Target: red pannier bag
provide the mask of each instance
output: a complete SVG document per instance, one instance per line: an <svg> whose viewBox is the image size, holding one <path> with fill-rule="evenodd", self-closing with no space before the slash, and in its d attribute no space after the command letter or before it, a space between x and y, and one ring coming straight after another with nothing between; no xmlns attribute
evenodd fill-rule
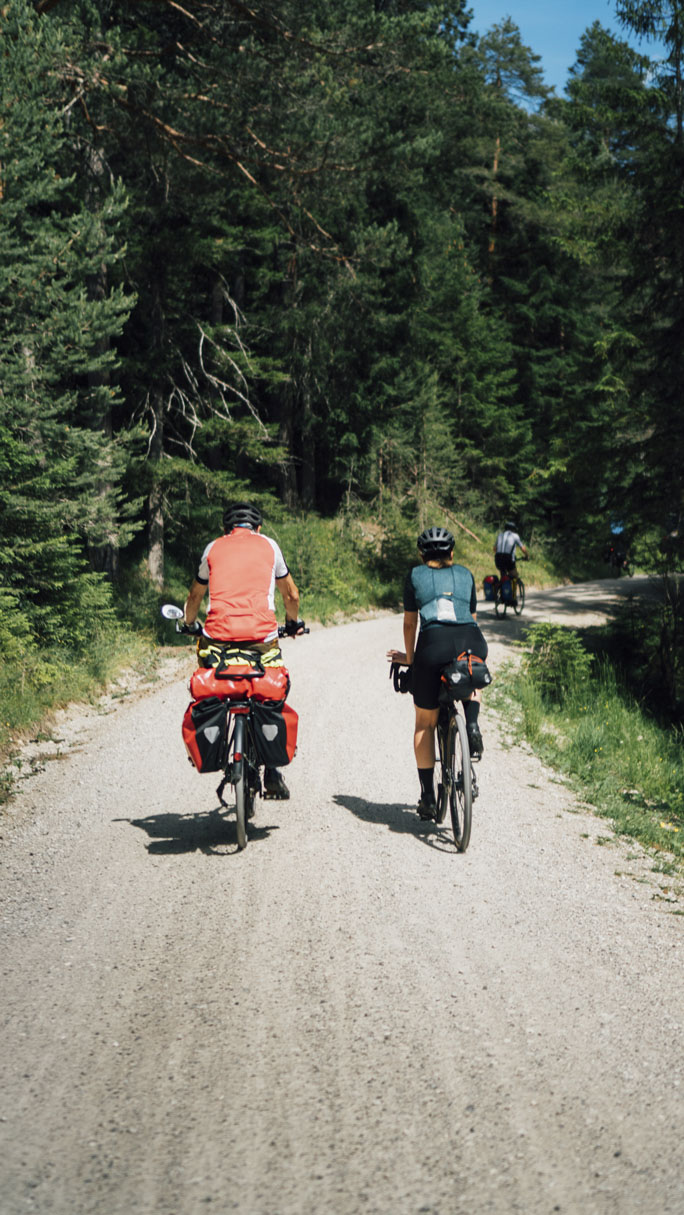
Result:
<svg viewBox="0 0 684 1215"><path fill-rule="evenodd" d="M270 768L279 768L290 763L294 757L296 750L298 723L298 714L291 706L283 702L279 704L269 704L253 700L252 711L254 730L254 737L259 763Z"/></svg>
<svg viewBox="0 0 684 1215"><path fill-rule="evenodd" d="M195 701L209 697L218 697L234 699L253 699L259 701L283 701L287 695L290 687L289 675L285 667L267 667L261 672L249 665L233 664L219 675L216 668L198 668L190 679L190 693Z"/></svg>
<svg viewBox="0 0 684 1215"><path fill-rule="evenodd" d="M227 758L227 730L228 702L225 698L209 697L202 700L194 700L187 708L183 719L182 728L183 738L189 758L199 772L216 772L224 769Z"/></svg>

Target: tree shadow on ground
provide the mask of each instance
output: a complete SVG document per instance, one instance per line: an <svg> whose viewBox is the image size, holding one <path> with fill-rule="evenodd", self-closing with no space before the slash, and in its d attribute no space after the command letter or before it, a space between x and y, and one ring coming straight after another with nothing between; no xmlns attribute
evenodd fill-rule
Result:
<svg viewBox="0 0 684 1215"><path fill-rule="evenodd" d="M420 842L439 851L455 853L456 849L449 818L441 825L420 820L414 807L409 807L404 803L378 803L347 795L337 794L332 798L335 804L343 807L362 820L375 825L387 827L390 831L415 837Z"/></svg>
<svg viewBox="0 0 684 1215"><path fill-rule="evenodd" d="M171 814L151 815L145 818L116 820L128 822L146 832L152 841L147 847L148 853L156 855L176 855L198 851L208 855L225 855L226 846L233 846L237 851L237 840L236 823L217 807L208 813L187 815ZM259 841L268 837L278 826L256 826L251 820L248 826L249 842Z"/></svg>

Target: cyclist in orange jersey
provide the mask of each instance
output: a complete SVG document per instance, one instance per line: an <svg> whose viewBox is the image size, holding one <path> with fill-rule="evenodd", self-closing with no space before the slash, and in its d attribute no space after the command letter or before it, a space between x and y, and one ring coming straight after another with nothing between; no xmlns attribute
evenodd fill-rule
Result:
<svg viewBox="0 0 684 1215"><path fill-rule="evenodd" d="M232 502L226 507L223 518L224 534L208 544L202 555L197 574L190 588L184 609L185 625L194 625L204 595L209 589L209 606L201 632L212 641L238 643L258 652L272 650L278 636L278 626L275 611L275 588L281 594L286 610L286 632L293 637L304 627L298 618L299 592L277 543L261 533L262 513L250 503ZM267 796L284 799L290 795L279 770L274 768L265 770L264 783Z"/></svg>

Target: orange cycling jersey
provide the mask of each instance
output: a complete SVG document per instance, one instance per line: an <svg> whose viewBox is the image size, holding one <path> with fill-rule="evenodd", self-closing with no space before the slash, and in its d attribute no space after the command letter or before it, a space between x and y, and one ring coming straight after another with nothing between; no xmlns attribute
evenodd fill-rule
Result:
<svg viewBox="0 0 684 1215"><path fill-rule="evenodd" d="M211 542L203 552L196 581L209 584L210 601L204 627L206 635L216 640L235 641L267 641L277 637L277 622L274 603L276 579L286 576L289 572L279 547L274 540L244 527L236 527L233 531Z"/></svg>

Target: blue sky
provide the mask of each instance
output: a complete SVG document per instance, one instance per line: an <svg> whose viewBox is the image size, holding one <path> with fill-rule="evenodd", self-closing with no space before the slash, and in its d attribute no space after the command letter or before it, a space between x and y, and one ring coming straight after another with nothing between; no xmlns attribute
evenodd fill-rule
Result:
<svg viewBox="0 0 684 1215"><path fill-rule="evenodd" d="M555 87L557 95L562 95L570 67L574 64L582 33L596 20L612 32L646 54L655 54L652 44L640 43L620 26L616 18L614 0L468 0L468 6L474 14L469 29L481 34L509 15L521 31L522 41L540 56L546 84Z"/></svg>

